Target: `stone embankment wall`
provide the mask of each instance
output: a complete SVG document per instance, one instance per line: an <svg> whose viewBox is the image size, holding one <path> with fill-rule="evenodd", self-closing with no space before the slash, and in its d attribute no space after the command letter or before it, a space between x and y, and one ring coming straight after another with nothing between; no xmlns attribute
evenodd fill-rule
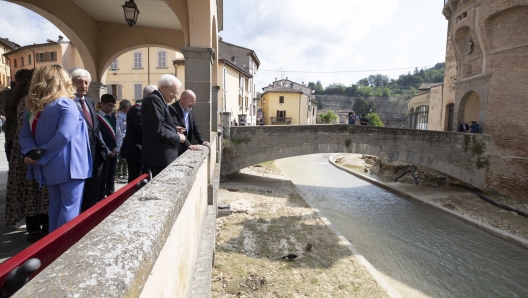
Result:
<svg viewBox="0 0 528 298"><path fill-rule="evenodd" d="M449 132L414 130L341 124L337 125L267 126L259 127L231 127L229 139L224 148L222 162L222 176L226 176L248 166L271 160L301 155L320 153L358 153L378 156L392 160L397 160L424 166L441 172L481 189L486 189L486 146L490 141L489 135L480 134L469 134Z"/></svg>
<svg viewBox="0 0 528 298"><path fill-rule="evenodd" d="M365 100L374 102L377 108L377 113L382 119L391 118L404 118L407 112L407 105L412 97L401 97L374 97L362 98ZM355 102L359 97L349 97L341 95L316 95L316 100L320 99L325 110L343 110L347 111L351 110Z"/></svg>

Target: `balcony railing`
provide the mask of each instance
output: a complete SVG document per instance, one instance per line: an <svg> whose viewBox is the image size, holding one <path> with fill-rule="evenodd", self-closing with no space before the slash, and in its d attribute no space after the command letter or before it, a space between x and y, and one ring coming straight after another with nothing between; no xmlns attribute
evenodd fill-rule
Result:
<svg viewBox="0 0 528 298"><path fill-rule="evenodd" d="M271 123L272 125L285 124L291 124L291 117L270 117Z"/></svg>

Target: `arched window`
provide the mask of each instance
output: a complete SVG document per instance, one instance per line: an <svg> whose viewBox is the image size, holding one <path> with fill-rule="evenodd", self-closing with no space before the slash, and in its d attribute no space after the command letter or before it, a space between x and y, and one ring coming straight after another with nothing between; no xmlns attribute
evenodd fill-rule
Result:
<svg viewBox="0 0 528 298"><path fill-rule="evenodd" d="M447 113L447 131L456 131L455 128L453 121L454 123L454 104L452 103L446 106Z"/></svg>
<svg viewBox="0 0 528 298"><path fill-rule="evenodd" d="M429 106L427 106L423 105L416 108L415 113L415 122L414 120L415 125L414 128L416 129L423 130L427 130L428 120L428 116Z"/></svg>
<svg viewBox="0 0 528 298"><path fill-rule="evenodd" d="M411 108L411 109L407 117L408 117L407 122L407 128L412 129L414 128L414 122L413 124L414 116L414 108Z"/></svg>

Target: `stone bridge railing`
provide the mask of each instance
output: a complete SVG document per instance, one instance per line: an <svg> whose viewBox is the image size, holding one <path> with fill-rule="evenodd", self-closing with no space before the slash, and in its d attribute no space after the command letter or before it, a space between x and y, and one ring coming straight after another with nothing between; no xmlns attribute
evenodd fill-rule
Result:
<svg viewBox="0 0 528 298"><path fill-rule="evenodd" d="M336 125L255 126L245 127L229 127L229 135L223 136L230 141L224 141L221 174L225 177L245 167L267 161L294 156L321 153L359 153L373 155L420 165L437 170L483 190L486 185L486 147L490 141L490 135L403 129L340 124Z"/></svg>
<svg viewBox="0 0 528 298"><path fill-rule="evenodd" d="M16 297L210 297L210 281L215 239L216 207L216 198L219 176L219 165L216 161L216 150L209 151L205 146L203 151L187 151L150 182L137 192L84 237L14 295ZM216 148L216 140L211 140L211 148Z"/></svg>

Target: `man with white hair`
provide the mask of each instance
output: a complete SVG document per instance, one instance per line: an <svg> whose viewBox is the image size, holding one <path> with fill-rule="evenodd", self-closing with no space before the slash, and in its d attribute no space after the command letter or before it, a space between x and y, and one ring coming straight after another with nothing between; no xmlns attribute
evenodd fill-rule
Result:
<svg viewBox="0 0 528 298"><path fill-rule="evenodd" d="M120 155L127 160L128 166L128 184L144 173L148 173L149 171L148 167L144 165L141 160L142 144L142 138L143 132L141 114L141 107L143 100L137 100L135 104L130 109L127 114L126 131ZM143 99L158 89L157 85L147 85L143 90Z"/></svg>
<svg viewBox="0 0 528 298"><path fill-rule="evenodd" d="M93 100L86 96L91 80L91 75L87 70L80 68L73 68L68 71L72 77L72 82L75 89L75 101L79 110L83 116L87 124L89 134L90 148L92 156L93 168L92 177L86 179L84 189L81 209L82 213L98 202L98 196L103 166L105 160L109 151L101 136L100 129L100 123L98 119Z"/></svg>
<svg viewBox="0 0 528 298"><path fill-rule="evenodd" d="M153 178L178 157L179 144L185 142L186 138L183 134L177 132L176 125L173 121L167 105L175 99L182 84L175 76L167 74L162 75L158 83L158 90L154 91L143 100L141 111L143 133L141 162L150 168Z"/></svg>

